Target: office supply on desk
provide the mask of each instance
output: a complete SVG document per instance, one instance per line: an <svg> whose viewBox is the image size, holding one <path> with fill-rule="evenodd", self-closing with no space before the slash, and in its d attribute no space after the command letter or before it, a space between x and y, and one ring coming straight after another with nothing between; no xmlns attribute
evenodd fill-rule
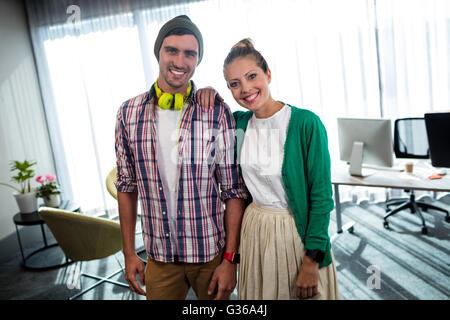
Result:
<svg viewBox="0 0 450 320"><path fill-rule="evenodd" d="M405 171L405 165L399 163L395 163L394 161L394 165L391 167L382 166L370 165L363 164L362 167L364 169L371 169L379 171L379 170L384 171L400 172Z"/></svg>
<svg viewBox="0 0 450 320"><path fill-rule="evenodd" d="M429 150L425 122L424 118L404 118L402 119L396 119L394 126L394 150L396 158L417 159L429 159ZM448 213L448 211L419 200L416 200L414 190L405 189L406 192L410 194L409 199L391 199L386 202L386 210L387 214L384 218L384 227L388 229L390 223L386 220L391 216L403 210L408 209L413 213L417 213L421 220L422 224L422 233L427 235L427 229L424 217L423 216L421 210L427 211L428 209L432 209L442 211ZM391 210L390 206L396 205L397 207ZM410 173L413 174L413 168Z"/></svg>
<svg viewBox="0 0 450 320"><path fill-rule="evenodd" d="M450 168L450 112L445 113L427 113L424 115L428 140L430 151L431 162L434 167L445 167Z"/></svg>
<svg viewBox="0 0 450 320"><path fill-rule="evenodd" d="M350 161L349 171L352 176L366 176L375 172L374 170L365 170L366 166L370 165L389 168L393 166L392 134L391 129L391 120L387 119L368 119L346 118L337 118L340 155L340 159L344 161Z"/></svg>

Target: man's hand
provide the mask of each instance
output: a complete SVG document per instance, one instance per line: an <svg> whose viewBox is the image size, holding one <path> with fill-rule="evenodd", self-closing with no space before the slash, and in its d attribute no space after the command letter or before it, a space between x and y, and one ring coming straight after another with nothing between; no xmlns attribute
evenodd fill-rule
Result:
<svg viewBox="0 0 450 320"><path fill-rule="evenodd" d="M213 274L211 281L208 288L208 295L212 295L217 287L217 294L214 300L222 300L229 299L231 294L236 286L236 264L233 264L227 260L224 259L220 265L216 269Z"/></svg>
<svg viewBox="0 0 450 320"><path fill-rule="evenodd" d="M201 107L203 111L208 112L210 109L214 107L214 103L216 96L223 103L223 99L215 89L211 87L205 87L207 88L202 88L197 90L196 97L197 95L197 100L200 104Z"/></svg>
<svg viewBox="0 0 450 320"><path fill-rule="evenodd" d="M145 296L146 294L139 284L136 278L136 274L139 274L139 279L142 285L145 286L145 274L144 270L145 270L144 264L137 254L133 254L135 255L125 256L125 278L131 290L134 292Z"/></svg>
<svg viewBox="0 0 450 320"><path fill-rule="evenodd" d="M311 298L318 293L319 269L319 264L307 256L305 256L302 264L299 271L296 283L296 294L298 298L303 299Z"/></svg>

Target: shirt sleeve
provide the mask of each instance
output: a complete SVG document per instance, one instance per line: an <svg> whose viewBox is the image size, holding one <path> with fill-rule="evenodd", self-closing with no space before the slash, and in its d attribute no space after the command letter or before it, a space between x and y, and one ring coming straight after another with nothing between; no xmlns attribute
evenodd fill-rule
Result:
<svg viewBox="0 0 450 320"><path fill-rule="evenodd" d="M228 106L223 102L221 106L222 113L219 122L219 129L217 134L216 155L216 178L220 185L222 201L232 198L248 199L248 194L242 177L240 174L237 161L236 142L236 126L234 118Z"/></svg>
<svg viewBox="0 0 450 320"><path fill-rule="evenodd" d="M126 125L124 119L124 113L127 108L127 101L118 110L115 131L115 147L117 171L117 178L115 184L118 192L137 192L137 187L133 153L130 147L128 133L126 129Z"/></svg>

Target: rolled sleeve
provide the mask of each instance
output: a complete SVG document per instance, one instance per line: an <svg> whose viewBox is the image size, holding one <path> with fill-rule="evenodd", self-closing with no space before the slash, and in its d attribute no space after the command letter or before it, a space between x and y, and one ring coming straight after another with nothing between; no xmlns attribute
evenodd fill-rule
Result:
<svg viewBox="0 0 450 320"><path fill-rule="evenodd" d="M137 192L137 187L134 160L134 156L130 148L128 136L124 119L124 110L126 110L127 102L125 102L120 108L117 114L117 117L115 131L115 150L116 154L117 176L115 184L118 192Z"/></svg>
<svg viewBox="0 0 450 320"><path fill-rule="evenodd" d="M236 130L235 120L226 104L223 104L223 113L220 119L217 137L217 157L216 161L217 165L216 174L217 180L220 184L221 196L222 201L235 198L246 199L248 198L248 193L242 177L239 172L237 161L236 142L235 136Z"/></svg>

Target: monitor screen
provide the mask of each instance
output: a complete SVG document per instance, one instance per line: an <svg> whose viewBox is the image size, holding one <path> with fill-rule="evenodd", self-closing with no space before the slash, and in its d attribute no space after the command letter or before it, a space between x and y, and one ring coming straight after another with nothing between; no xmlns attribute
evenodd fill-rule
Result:
<svg viewBox="0 0 450 320"><path fill-rule="evenodd" d="M428 139L429 149L430 153L431 163L434 167L450 167L450 121L450 112L445 113L428 113L424 115Z"/></svg>
<svg viewBox="0 0 450 320"><path fill-rule="evenodd" d="M362 165L371 165L385 167L393 167L393 151L392 138L391 119L368 119L346 118L337 118L340 155L340 159L348 162L351 160L352 150L355 142L363 142L363 154Z"/></svg>

